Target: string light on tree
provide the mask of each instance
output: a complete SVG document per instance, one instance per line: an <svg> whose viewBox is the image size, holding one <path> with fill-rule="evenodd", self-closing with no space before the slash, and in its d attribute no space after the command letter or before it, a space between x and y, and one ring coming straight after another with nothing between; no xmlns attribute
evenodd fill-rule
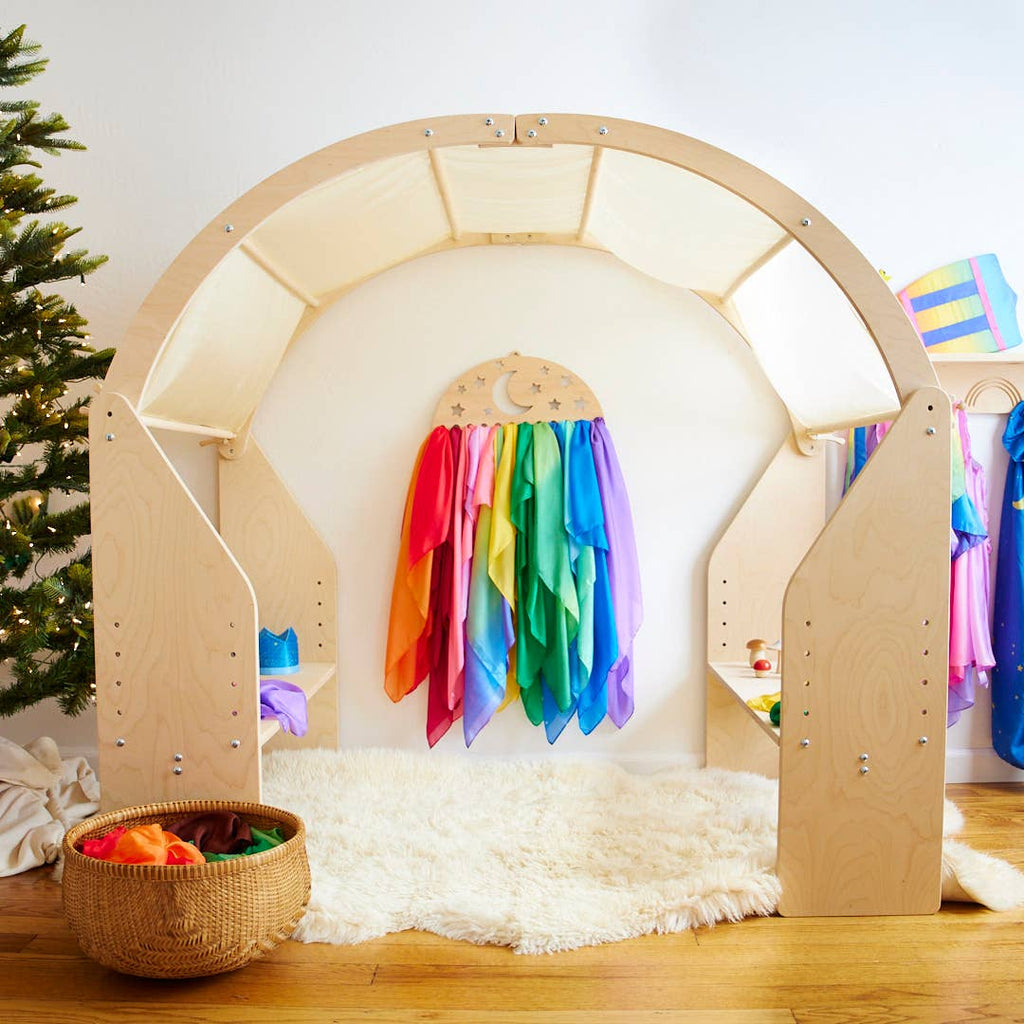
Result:
<svg viewBox="0 0 1024 1024"><path fill-rule="evenodd" d="M23 26L0 37L0 237L3 241L5 268L0 279L0 497L4 528L0 532L0 662L10 668L0 680L0 715L10 715L41 700L55 697L64 711L73 715L89 705L95 694L91 561L85 542L89 532L88 479L88 395L77 391L78 384L105 376L113 351L94 351L84 318L71 303L51 289L61 281L85 280L105 259L67 245L78 230L54 218L77 200L45 185L36 172L42 159L84 147L65 136L69 126L59 114L41 114L38 103L1 91L26 85L46 68L37 45L25 40ZM56 490L72 498L51 509L50 496Z"/></svg>

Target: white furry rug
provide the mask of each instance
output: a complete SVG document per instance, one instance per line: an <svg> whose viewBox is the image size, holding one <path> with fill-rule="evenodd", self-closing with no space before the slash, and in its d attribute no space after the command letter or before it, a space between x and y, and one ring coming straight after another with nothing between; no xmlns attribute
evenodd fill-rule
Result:
<svg viewBox="0 0 1024 1024"><path fill-rule="evenodd" d="M633 775L608 762L490 761L387 750L306 750L269 753L264 763L264 802L290 809L305 819L313 883L311 906L294 937L307 942L355 943L410 927L477 943L506 944L521 953L553 952L656 932L673 932L750 915L773 913L781 889L774 873L777 784L760 776L716 770L673 769L652 775ZM1011 907L1024 901L1024 877L1010 866L954 843L953 869L960 874L961 889L947 895Z"/></svg>

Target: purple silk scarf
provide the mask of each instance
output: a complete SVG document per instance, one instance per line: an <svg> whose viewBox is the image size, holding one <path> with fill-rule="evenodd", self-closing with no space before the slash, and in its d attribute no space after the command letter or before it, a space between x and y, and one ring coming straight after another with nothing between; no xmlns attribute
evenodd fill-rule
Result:
<svg viewBox="0 0 1024 1024"><path fill-rule="evenodd" d="M607 564L618 642L618 655L608 675L608 715L620 729L634 712L634 689L632 655L633 640L643 620L642 597L632 515L626 488L612 440L603 418L595 418L592 425L591 434L594 459L604 516L608 548Z"/></svg>
<svg viewBox="0 0 1024 1024"><path fill-rule="evenodd" d="M296 684L281 679L263 679L260 683L260 704L261 718L276 718L284 730L296 736L304 736L308 728L307 698L304 691Z"/></svg>

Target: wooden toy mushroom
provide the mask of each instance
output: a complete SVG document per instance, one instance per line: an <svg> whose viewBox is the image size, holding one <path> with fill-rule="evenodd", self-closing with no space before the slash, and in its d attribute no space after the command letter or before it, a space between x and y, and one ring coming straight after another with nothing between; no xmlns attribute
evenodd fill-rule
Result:
<svg viewBox="0 0 1024 1024"><path fill-rule="evenodd" d="M746 646L749 652L749 663L751 667L755 667L755 662L762 660L767 658L767 653L768 641L761 639L753 639L747 642Z"/></svg>
<svg viewBox="0 0 1024 1024"><path fill-rule="evenodd" d="M753 667L755 676L759 678L765 677L771 674L772 668L771 662L766 658L760 658L754 662Z"/></svg>

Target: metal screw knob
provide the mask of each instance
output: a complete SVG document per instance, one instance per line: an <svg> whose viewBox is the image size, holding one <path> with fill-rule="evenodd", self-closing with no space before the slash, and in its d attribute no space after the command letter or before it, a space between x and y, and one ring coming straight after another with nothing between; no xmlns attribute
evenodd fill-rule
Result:
<svg viewBox="0 0 1024 1024"><path fill-rule="evenodd" d="M811 218L803 217L800 222L802 226L807 227L812 224Z"/></svg>
<svg viewBox="0 0 1024 1024"><path fill-rule="evenodd" d="M926 434L930 436L935 435L936 431L934 427L928 427L926 430Z"/></svg>
<svg viewBox="0 0 1024 1024"><path fill-rule="evenodd" d="M869 755L866 753L861 753L859 756L859 760L863 762L867 761L869 759Z"/></svg>
<svg viewBox="0 0 1024 1024"><path fill-rule="evenodd" d="M172 768L172 772L176 775L180 775L183 773L183 769L180 765L176 765Z"/></svg>
<svg viewBox="0 0 1024 1024"><path fill-rule="evenodd" d="M114 433L108 433L104 436L106 436L106 440L109 442L114 440L116 436Z"/></svg>
<svg viewBox="0 0 1024 1024"><path fill-rule="evenodd" d="M491 117L487 117L484 122L486 126L492 126L494 123L494 119Z"/></svg>
<svg viewBox="0 0 1024 1024"><path fill-rule="evenodd" d="M805 748L810 745L810 739L806 738L802 738L800 742L800 746Z"/></svg>
<svg viewBox="0 0 1024 1024"><path fill-rule="evenodd" d="M230 233L234 231L234 225L229 223L224 225L224 229L225 233Z"/></svg>
<svg viewBox="0 0 1024 1024"><path fill-rule="evenodd" d="M175 753L173 757L175 762L183 762L183 755L180 753Z"/></svg>
<svg viewBox="0 0 1024 1024"><path fill-rule="evenodd" d="M240 739L234 739L230 741L231 747L236 749L240 747Z"/></svg>
<svg viewBox="0 0 1024 1024"><path fill-rule="evenodd" d="M496 137L500 138L504 137L505 133L506 132L502 129L498 129L494 133Z"/></svg>
<svg viewBox="0 0 1024 1024"><path fill-rule="evenodd" d="M424 130L424 135L427 137L431 137L434 133L432 129L428 128Z"/></svg>
<svg viewBox="0 0 1024 1024"><path fill-rule="evenodd" d="M921 746L928 744L928 736L921 736L918 741Z"/></svg>
<svg viewBox="0 0 1024 1024"><path fill-rule="evenodd" d="M598 130L600 135L608 135L609 129L605 126L601 126Z"/></svg>
<svg viewBox="0 0 1024 1024"><path fill-rule="evenodd" d="M527 134L529 138L533 138L537 137L537 131L534 129L530 129L527 133Z"/></svg>
<svg viewBox="0 0 1024 1024"><path fill-rule="evenodd" d="M124 747L126 743L125 738L117 738L115 741L115 746L120 747Z"/></svg>
<svg viewBox="0 0 1024 1024"><path fill-rule="evenodd" d="M548 117L540 117L538 120L538 124L545 127L548 123Z"/></svg>
<svg viewBox="0 0 1024 1024"><path fill-rule="evenodd" d="M869 773L870 769L867 765L862 765L859 769L860 775L865 775Z"/></svg>

